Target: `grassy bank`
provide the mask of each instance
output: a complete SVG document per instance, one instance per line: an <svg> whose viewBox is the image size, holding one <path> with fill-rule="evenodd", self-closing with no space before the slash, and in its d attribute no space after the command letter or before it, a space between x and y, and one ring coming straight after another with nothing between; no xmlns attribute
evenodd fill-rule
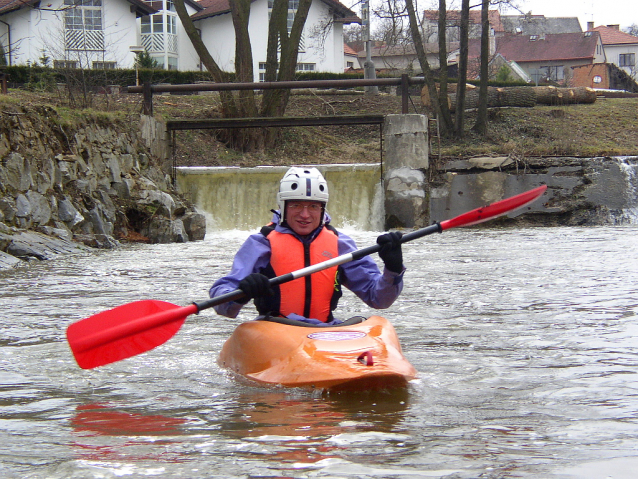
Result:
<svg viewBox="0 0 638 479"><path fill-rule="evenodd" d="M582 157L628 155L638 155L638 98L612 99L598 99L594 104L559 106L537 106L533 108L504 108L490 111L489 134L485 137L476 136L470 129L475 119L473 112L468 112L466 120L466 136L461 140L432 138L432 155L447 158L460 158L484 155L523 158L543 156L571 156ZM275 150L246 155L229 149L217 141L213 131L183 131L177 133L177 164L184 166L238 166L339 163L360 162L377 162L380 158L379 128L374 126L304 127L282 129L282 139ZM306 95L292 95L286 116L318 116L364 114L401 114L401 97L383 94L377 96L355 95ZM166 119L198 119L219 117L219 106L217 94L204 95L159 95L154 97L154 111L156 116ZM124 115L133 121L141 111L141 95L136 94L96 95L92 104L96 112L109 111L117 116ZM8 96L0 96L0 110L7 110L16 105L49 105L61 111L68 110L68 103L62 94L44 94L10 90ZM410 106L410 113L424 113L419 97L413 97ZM66 112L65 118L75 118Z"/></svg>

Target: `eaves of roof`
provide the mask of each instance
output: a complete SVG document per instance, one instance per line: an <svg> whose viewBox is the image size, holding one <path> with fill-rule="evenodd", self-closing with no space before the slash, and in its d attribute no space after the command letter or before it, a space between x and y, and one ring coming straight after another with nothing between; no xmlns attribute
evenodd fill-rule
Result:
<svg viewBox="0 0 638 479"><path fill-rule="evenodd" d="M200 0L199 3L202 8L202 10L191 16L192 20L199 20L225 14L230 12L229 0ZM339 23L349 24L352 23L362 23L361 19L351 10L337 0L320 0L332 8L335 16L335 21Z"/></svg>
<svg viewBox="0 0 638 479"><path fill-rule="evenodd" d="M0 0L0 15L4 14L24 8L33 7L39 4L41 0Z"/></svg>
<svg viewBox="0 0 638 479"><path fill-rule="evenodd" d="M40 4L40 0L0 0L0 15L5 14L25 8L38 8ZM132 11L137 13L139 15L147 15L156 13L160 10L155 9L149 4L141 0L125 0L132 5ZM190 3L190 0L185 0L189 3Z"/></svg>

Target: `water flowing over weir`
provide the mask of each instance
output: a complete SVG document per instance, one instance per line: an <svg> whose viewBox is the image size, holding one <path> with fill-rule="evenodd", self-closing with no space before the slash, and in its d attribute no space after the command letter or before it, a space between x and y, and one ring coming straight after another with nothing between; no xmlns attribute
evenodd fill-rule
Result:
<svg viewBox="0 0 638 479"><path fill-rule="evenodd" d="M280 180L289 167L267 167L244 168L234 167L177 167L177 186L196 205L199 210L208 216L208 230L255 229L269 222L273 216L270 210L277 208L276 197ZM347 226L366 231L382 231L384 224L384 199L379 164L342 164L316 166L327 179L331 199L327 209L332 218L332 224L337 227Z"/></svg>
<svg viewBox="0 0 638 479"><path fill-rule="evenodd" d="M612 216L617 224L638 224L638 157L622 157L617 159L619 160L619 166L621 171L625 177L627 183L625 197L626 207L617 212L612 212Z"/></svg>

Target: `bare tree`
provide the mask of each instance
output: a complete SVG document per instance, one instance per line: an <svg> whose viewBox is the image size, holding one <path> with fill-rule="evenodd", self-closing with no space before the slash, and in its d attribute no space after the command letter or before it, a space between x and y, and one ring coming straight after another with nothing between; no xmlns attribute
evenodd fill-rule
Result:
<svg viewBox="0 0 638 479"><path fill-rule="evenodd" d="M635 23L624 29L625 32L631 35L636 36L638 37L638 24Z"/></svg>
<svg viewBox="0 0 638 479"><path fill-rule="evenodd" d="M455 119L455 136L461 139L464 135L465 98L467 76L469 45L469 27L470 5L469 0L462 0L459 35L459 57L456 102Z"/></svg>
<svg viewBox="0 0 638 479"><path fill-rule="evenodd" d="M413 2L412 0L405 0L409 18L410 29L419 62L423 73L426 86L427 86L432 106L439 120L439 127L442 135L447 136L453 129L447 101L442 105L439 99L436 88L435 78L427 60L425 51Z"/></svg>
<svg viewBox="0 0 638 479"><path fill-rule="evenodd" d="M477 117L473 130L482 135L486 135L488 122L487 117L487 108L488 100L487 96L488 90L488 82L489 48L489 37L490 33L489 12L490 0L482 0L481 21L482 26L481 41L481 54L480 73L479 96L479 101Z"/></svg>
<svg viewBox="0 0 638 479"><path fill-rule="evenodd" d="M312 0L299 0L292 27L289 34L287 25L288 11L288 0L274 0L269 23L267 46L265 81L289 81L294 79L301 37ZM231 92L222 92L220 96L222 103L222 115L227 118L283 115L288 103L290 92L285 90L265 90L260 107L252 90L245 90L235 95ZM248 29L251 0L229 0L235 35L235 77L237 82L252 82L254 77L252 51ZM230 81L231 75L220 68L207 49L186 10L183 0L174 0L176 11L200 59L215 81L225 83ZM227 141L231 146L246 151L253 151L272 146L277 139L276 130L238 129L232 131Z"/></svg>

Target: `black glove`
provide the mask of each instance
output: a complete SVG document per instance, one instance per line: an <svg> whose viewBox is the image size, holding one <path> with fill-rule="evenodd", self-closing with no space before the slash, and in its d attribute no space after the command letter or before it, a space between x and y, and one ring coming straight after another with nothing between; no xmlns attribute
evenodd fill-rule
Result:
<svg viewBox="0 0 638 479"><path fill-rule="evenodd" d="M379 254L387 269L396 273L401 273L403 270L403 266L401 244L402 233L398 232L392 232L380 235L377 239L377 242L381 247Z"/></svg>
<svg viewBox="0 0 638 479"><path fill-rule="evenodd" d="M240 281L237 288L244 292L246 296L235 301L241 304L246 304L253 298L257 298L265 296L272 296L274 293L269 283L269 279L264 275L257 273L252 273Z"/></svg>

